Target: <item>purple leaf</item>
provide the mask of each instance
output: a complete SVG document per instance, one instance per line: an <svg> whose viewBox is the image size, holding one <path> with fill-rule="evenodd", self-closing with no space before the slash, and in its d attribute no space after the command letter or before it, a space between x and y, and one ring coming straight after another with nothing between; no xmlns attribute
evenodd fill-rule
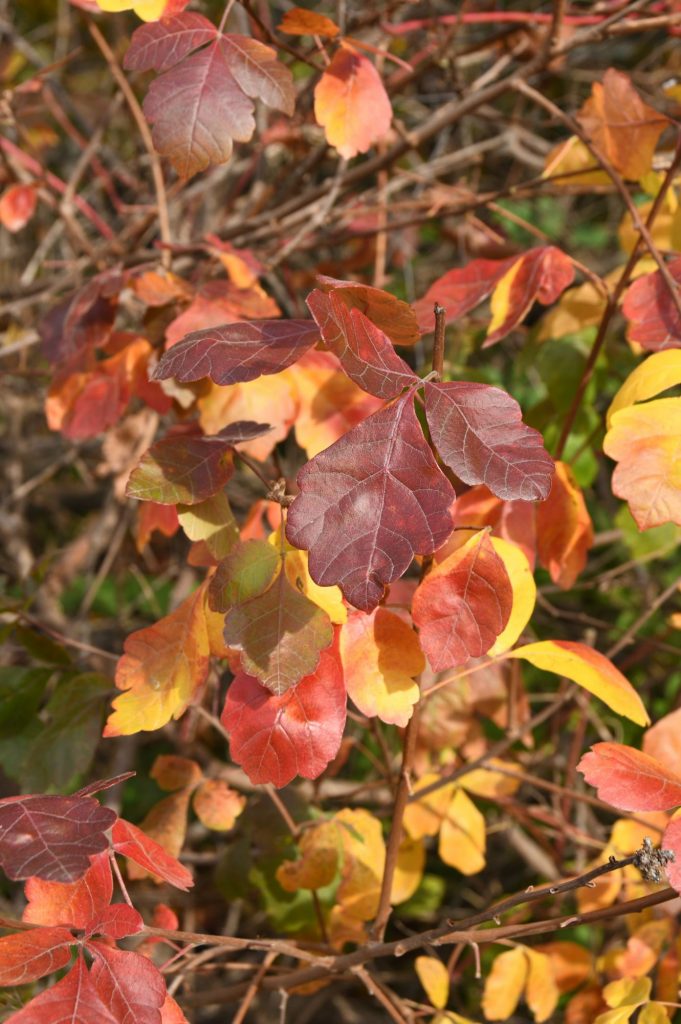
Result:
<svg viewBox="0 0 681 1024"><path fill-rule="evenodd" d="M194 50L216 38L217 30L209 20L197 13L186 11L174 17L144 24L133 33L124 61L124 67L129 70L145 71L150 70L161 72L168 70L187 56Z"/></svg>
<svg viewBox="0 0 681 1024"><path fill-rule="evenodd" d="M431 554L445 542L453 530L449 509L455 497L453 489L438 466L424 438L413 407L413 396L409 394L369 417L305 465L298 475L300 490L288 513L287 536L291 544L309 551L310 576L320 585L338 584L349 602L361 610L370 611L380 602L386 585L401 577L416 554Z"/></svg>
<svg viewBox="0 0 681 1024"><path fill-rule="evenodd" d="M215 443L215 439L192 436L175 435L164 438L151 446L131 473L126 490L127 496L143 500L166 504L194 505L210 497L223 487L233 474L232 447L226 442Z"/></svg>
<svg viewBox="0 0 681 1024"><path fill-rule="evenodd" d="M312 320L255 320L192 332L163 355L153 374L153 379L166 379L172 377L181 382L189 382L208 377L219 386L249 381L262 375L275 374L295 362L319 340L319 330Z"/></svg>
<svg viewBox="0 0 681 1024"><path fill-rule="evenodd" d="M426 415L432 439L444 462L467 484L485 484L495 495L504 500L542 500L549 496L554 471L554 462L544 448L541 433L523 423L521 410L517 402L502 390L485 384L465 382L429 383L425 384Z"/></svg>

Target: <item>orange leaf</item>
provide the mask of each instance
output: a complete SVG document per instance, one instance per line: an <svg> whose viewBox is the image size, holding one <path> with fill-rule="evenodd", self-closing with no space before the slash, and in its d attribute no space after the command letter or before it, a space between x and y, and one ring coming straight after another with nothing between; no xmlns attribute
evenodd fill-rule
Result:
<svg viewBox="0 0 681 1024"><path fill-rule="evenodd" d="M562 462L557 462L551 490L548 498L537 506L537 546L540 563L549 570L552 581L568 591L573 585L586 564L587 553L593 544L593 527L582 493L569 466Z"/></svg>
<svg viewBox="0 0 681 1024"><path fill-rule="evenodd" d="M415 840L407 835L403 835L398 851L397 860L391 890L390 903L399 904L411 898L418 888L423 877L425 862L425 847L422 840Z"/></svg>
<svg viewBox="0 0 681 1024"><path fill-rule="evenodd" d="M326 141L338 150L340 155L348 159L365 152L388 133L392 118L392 108L381 78L373 64L364 56L347 43L342 43L315 88L314 105L316 121L325 129Z"/></svg>
<svg viewBox="0 0 681 1024"><path fill-rule="evenodd" d="M324 38L334 38L340 31L337 25L327 16L299 7L294 7L287 11L279 26L279 30L285 33L293 35L314 35Z"/></svg>
<svg viewBox="0 0 681 1024"><path fill-rule="evenodd" d="M202 769L196 761L176 755L160 755L155 759L150 772L150 777L154 779L160 788L166 791L172 791L189 787L194 788L203 777Z"/></svg>
<svg viewBox="0 0 681 1024"><path fill-rule="evenodd" d="M681 764L681 707L660 719L643 736L643 749L644 753L662 763L665 767L674 768Z"/></svg>
<svg viewBox="0 0 681 1024"><path fill-rule="evenodd" d="M147 836L156 842L173 858L178 858L185 840L187 824L187 815L190 797L190 790L182 789L163 799L153 806L138 827ZM149 872L135 862L129 862L128 867L128 874L131 879L139 879L147 877ZM153 876L157 881L161 880L159 876Z"/></svg>
<svg viewBox="0 0 681 1024"><path fill-rule="evenodd" d="M404 828L412 838L417 839L427 836L434 836L438 833L446 815L454 790L454 784L449 782L420 799L411 801L407 805L404 815ZM430 773L423 776L414 787L412 796L416 797L419 791L439 779L438 775Z"/></svg>
<svg viewBox="0 0 681 1024"><path fill-rule="evenodd" d="M369 614L354 612L342 628L340 635L340 649L348 694L361 712L371 717L376 716L386 723L405 727L420 695L419 684L413 680L425 669L425 660L415 633L399 616L383 608L378 608Z"/></svg>
<svg viewBox="0 0 681 1024"><path fill-rule="evenodd" d="M364 921L372 919L377 911L385 859L385 845L380 821L367 811L344 809L335 815L335 821L341 825L340 832L343 850L342 880L337 893L337 899L349 916Z"/></svg>
<svg viewBox="0 0 681 1024"><path fill-rule="evenodd" d="M603 742L595 744L589 752L583 756L578 766L588 783L596 787L600 798L621 809L650 811L665 810L681 805L681 775L672 768L668 768L652 757L631 747L617 743Z"/></svg>
<svg viewBox="0 0 681 1024"><path fill-rule="evenodd" d="M18 184L7 188L0 198L0 222L8 231L15 233L21 230L33 216L37 201L37 195L35 187L31 185Z"/></svg>
<svg viewBox="0 0 681 1024"><path fill-rule="evenodd" d="M245 798L229 787L225 781L220 779L207 779L200 784L195 793L193 801L193 806L198 818L207 828L217 831L227 831L233 828L237 817L242 813L246 804Z"/></svg>
<svg viewBox="0 0 681 1024"><path fill-rule="evenodd" d="M125 692L113 702L114 711L109 717L104 734L108 737L157 730L173 718L179 718L207 676L209 664L209 648L205 617L203 587L187 598L176 610L153 625L130 634L124 643L124 653L118 663L115 680L117 687Z"/></svg>
<svg viewBox="0 0 681 1024"><path fill-rule="evenodd" d="M295 892L301 889L314 890L321 888L331 883L335 877L338 869L339 855L342 848L341 829L336 822L326 821L305 830L298 845L299 853L298 859L293 861L284 861L277 870L276 875L277 881L286 892Z"/></svg>

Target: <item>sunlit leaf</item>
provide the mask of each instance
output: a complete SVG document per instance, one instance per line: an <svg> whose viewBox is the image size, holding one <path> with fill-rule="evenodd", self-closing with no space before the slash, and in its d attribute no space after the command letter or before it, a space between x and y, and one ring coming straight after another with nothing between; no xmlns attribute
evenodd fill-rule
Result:
<svg viewBox="0 0 681 1024"><path fill-rule="evenodd" d="M220 779L206 779L198 787L193 798L193 807L198 818L206 827L216 831L227 831L233 828L237 818L245 808L246 803L245 798L229 787L225 781Z"/></svg>
<svg viewBox="0 0 681 1024"><path fill-rule="evenodd" d="M336 148L340 155L348 159L365 152L377 141L385 137L389 130L392 118L392 108L381 78L371 61L348 43L343 42L317 84L314 93L314 108L316 121L324 128L327 142Z"/></svg>
<svg viewBox="0 0 681 1024"><path fill-rule="evenodd" d="M112 829L112 844L115 851L151 873L159 876L177 888L184 890L191 888L194 883L191 873L154 840L133 824L119 817Z"/></svg>
<svg viewBox="0 0 681 1024"><path fill-rule="evenodd" d="M492 656L502 653L511 648L522 633L530 619L534 609L536 600L536 586L530 565L522 549L514 543L492 536L491 541L494 551L504 564L512 588L512 608L506 625L487 653Z"/></svg>
<svg viewBox="0 0 681 1024"><path fill-rule="evenodd" d="M434 1007L442 1009L446 1006L449 995L449 974L445 965L442 961L432 956L418 956L415 961L415 970L430 1002Z"/></svg>
<svg viewBox="0 0 681 1024"><path fill-rule="evenodd" d="M457 788L447 807L440 831L438 851L442 861L466 875L475 874L484 868L486 860L486 833L484 816L462 789Z"/></svg>
<svg viewBox="0 0 681 1024"><path fill-rule="evenodd" d="M586 564L588 552L593 544L594 534L592 522L582 493L569 466L560 461L555 464L556 471L549 496L537 508L537 550L540 563L548 570L554 583L567 590L573 586Z"/></svg>
<svg viewBox="0 0 681 1024"><path fill-rule="evenodd" d="M523 947L516 948L503 952L496 957L491 970L485 981L482 1004L485 1017L489 1020L508 1021L512 1016L525 988L529 971L529 964Z"/></svg>
<svg viewBox="0 0 681 1024"><path fill-rule="evenodd" d="M675 304L667 283L660 271L656 270L652 273L641 276L631 284L626 293L622 305L622 311L629 322L628 335L629 340L635 342L648 351L658 352L665 349L681 347L681 317ZM668 274L677 286L681 281L681 258L676 258L667 264Z"/></svg>
<svg viewBox="0 0 681 1024"><path fill-rule="evenodd" d="M653 354L639 364L627 378L615 396L608 410L607 417L607 426L611 427L614 414L623 409L656 396L657 394L681 383L681 351L671 350Z"/></svg>
<svg viewBox="0 0 681 1024"><path fill-rule="evenodd" d="M595 744L589 752L583 756L578 766L588 783L596 787L600 798L616 807L627 810L664 810L681 805L681 775L649 755L623 744L604 742Z"/></svg>

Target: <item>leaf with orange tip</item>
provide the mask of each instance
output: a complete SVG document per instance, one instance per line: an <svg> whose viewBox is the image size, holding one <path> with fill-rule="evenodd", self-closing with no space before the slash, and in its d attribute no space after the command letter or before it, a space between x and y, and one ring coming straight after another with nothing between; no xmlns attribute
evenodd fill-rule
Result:
<svg viewBox="0 0 681 1024"><path fill-rule="evenodd" d="M160 1024L190 1024L178 1004L169 994L166 994L165 1000L160 1009Z"/></svg>
<svg viewBox="0 0 681 1024"><path fill-rule="evenodd" d="M505 627L487 653L492 657L503 653L514 645L530 620L536 601L536 586L531 568L523 549L514 543L492 536L491 540L494 550L505 566L512 589L512 605L511 612Z"/></svg>
<svg viewBox="0 0 681 1024"><path fill-rule="evenodd" d="M485 981L482 1004L484 1015L489 1020L507 1021L512 1017L525 988L529 971L529 964L523 948L519 946L501 953L495 959L490 972Z"/></svg>
<svg viewBox="0 0 681 1024"><path fill-rule="evenodd" d="M590 950L573 941L553 941L533 948L538 952L547 955L551 963L550 970L560 993L564 993L576 988L587 980L594 970L594 955Z"/></svg>
<svg viewBox="0 0 681 1024"><path fill-rule="evenodd" d="M570 641L543 641L518 648L508 653L506 657L526 660L539 669L567 677L600 699L615 712L640 725L648 725L649 717L641 698L631 685L608 658L584 644Z"/></svg>
<svg viewBox="0 0 681 1024"><path fill-rule="evenodd" d="M32 185L16 184L5 190L0 197L0 222L8 231L15 233L21 230L31 219L35 211L37 203L37 189Z"/></svg>
<svg viewBox="0 0 681 1024"><path fill-rule="evenodd" d="M541 564L548 569L552 580L565 590L570 590L585 567L588 552L593 544L594 536L592 522L582 493L569 466L563 462L557 462L550 494L546 500L538 505L536 512L538 558Z"/></svg>
<svg viewBox="0 0 681 1024"><path fill-rule="evenodd" d="M126 857L146 871L161 877L170 884L185 891L192 887L194 883L191 873L172 856L158 843L136 826L119 817L112 829L112 845L116 853Z"/></svg>
<svg viewBox="0 0 681 1024"><path fill-rule="evenodd" d="M245 798L229 787L225 781L220 779L206 779L197 787L193 800L193 808L200 821L208 828L215 831L228 831L233 828L237 818L245 808L246 803Z"/></svg>
<svg viewBox="0 0 681 1024"><path fill-rule="evenodd" d="M350 159L360 153L365 153L376 142L385 137L389 130L392 118L392 108L380 75L372 63L348 43L342 43L317 84L314 93L314 108L316 121L324 128L328 144L335 147L342 157Z"/></svg>
<svg viewBox="0 0 681 1024"><path fill-rule="evenodd" d="M286 892L295 892L301 889L316 890L330 884L336 876L339 864L339 855L342 848L340 827L333 821L326 821L315 825L304 831L298 844L299 858L292 861L284 861L277 870L276 875L277 881Z"/></svg>
<svg viewBox="0 0 681 1024"><path fill-rule="evenodd" d="M654 153L659 137L669 123L668 119L644 102L634 88L628 75L610 67L605 73L602 82L593 83L591 96L577 113L577 119L592 143L625 179L635 181L639 179L650 170Z"/></svg>
<svg viewBox="0 0 681 1024"><path fill-rule="evenodd" d="M199 589L187 598L176 610L153 625L132 633L125 639L123 656L119 660L116 671L116 686L125 692L114 700L113 709L103 734L108 737L157 730L173 718L179 718L207 677L209 665L209 645L203 606L203 590Z"/></svg>
<svg viewBox="0 0 681 1024"><path fill-rule="evenodd" d="M167 537L173 537L180 527L176 507L172 505L163 505L159 503L146 501L140 503L137 510L136 545L138 552L143 551L152 535L156 531Z"/></svg>
<svg viewBox="0 0 681 1024"><path fill-rule="evenodd" d="M578 766L588 783L598 789L599 798L621 809L646 811L665 810L681 805L681 774L665 766L654 758L629 746L616 743L604 742L595 744L589 752L583 756Z"/></svg>
<svg viewBox="0 0 681 1024"><path fill-rule="evenodd" d="M180 789L154 804L139 825L139 829L143 834L156 843L174 859L178 858L186 839L187 819L191 790ZM134 862L128 865L128 874L131 879L145 878L150 872ZM161 881L158 875L155 880Z"/></svg>
<svg viewBox="0 0 681 1024"><path fill-rule="evenodd" d="M486 833L484 817L462 788L457 788L447 807L440 831L438 850L440 858L447 864L465 875L472 875L484 869L486 861Z"/></svg>
<svg viewBox="0 0 681 1024"><path fill-rule="evenodd" d="M429 1000L434 1007L442 1009L446 1006L449 996L449 974L444 963L434 956L418 956L415 961L415 970Z"/></svg>
<svg viewBox="0 0 681 1024"><path fill-rule="evenodd" d="M416 315L412 306L387 291L355 281L343 280L319 274L316 279L318 289L327 294L333 293L334 299L342 301L349 311L355 309L362 313L388 337L394 345L414 346L420 340L420 332Z"/></svg>
<svg viewBox="0 0 681 1024"><path fill-rule="evenodd" d="M357 611L349 617L340 634L340 649L348 694L362 714L376 716L386 723L405 727L421 694L415 678L425 669L425 660L415 633L399 616L384 608L378 608L368 614Z"/></svg>
<svg viewBox="0 0 681 1024"><path fill-rule="evenodd" d="M669 522L681 525L681 462L679 458L681 430L681 398L665 398L628 407L615 413L603 444L604 452L618 463L612 478L613 493L627 502L639 529L644 530Z"/></svg>
<svg viewBox="0 0 681 1024"><path fill-rule="evenodd" d="M216 386L211 383L204 387L198 400L199 424L206 434L214 435L234 420L268 421L271 426L270 431L240 445L240 450L257 459L266 460L278 442L284 439L293 425L300 411L299 401L293 381L286 372L227 387Z"/></svg>
<svg viewBox="0 0 681 1024"><path fill-rule="evenodd" d="M328 17L311 10L298 7L293 7L286 12L279 26L279 30L287 34L296 35L315 35L321 38L334 38L340 31L337 25Z"/></svg>
<svg viewBox="0 0 681 1024"><path fill-rule="evenodd" d="M412 611L414 622L418 629L420 642L433 670L438 671L464 664L472 658L480 657L488 651L507 625L511 612L513 596L511 584L503 562L496 553L487 531L482 531L473 535L464 546L454 552L443 562L435 566L419 586L414 596Z"/></svg>

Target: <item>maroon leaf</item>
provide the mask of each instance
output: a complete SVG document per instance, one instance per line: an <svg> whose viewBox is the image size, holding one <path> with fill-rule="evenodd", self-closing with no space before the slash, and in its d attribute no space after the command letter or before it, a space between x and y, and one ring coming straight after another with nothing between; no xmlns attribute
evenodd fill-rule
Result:
<svg viewBox="0 0 681 1024"><path fill-rule="evenodd" d="M420 338L419 326L413 308L408 304L389 293L377 288L356 282L340 280L319 274L317 281L320 290L327 294L333 292L336 298L341 300L350 309L357 309L364 314L396 345L413 346Z"/></svg>
<svg viewBox="0 0 681 1024"><path fill-rule="evenodd" d="M263 424L252 421L236 421L223 428L216 435L206 438L206 440L213 441L220 440L231 446L250 441L270 431L273 428L268 424Z"/></svg>
<svg viewBox="0 0 681 1024"><path fill-rule="evenodd" d="M681 347L681 318L670 293L669 287L658 270L638 278L627 290L622 306L623 313L629 321L628 338L650 351L659 351L664 349ZM667 268L674 281L681 285L681 256L668 263Z"/></svg>
<svg viewBox="0 0 681 1024"><path fill-rule="evenodd" d="M316 288L307 298L307 304L319 328L326 346L337 356L348 376L360 387L367 392L385 400L396 397L405 387L418 381L417 377L395 351L389 337L358 309L349 307L334 290L327 294Z"/></svg>
<svg viewBox="0 0 681 1024"><path fill-rule="evenodd" d="M453 530L449 508L454 498L454 490L438 466L424 438L413 408L413 396L408 394L391 405L375 413L305 465L298 475L300 492L290 507L287 524L287 537L293 545L310 551L309 566L311 577L320 585L338 584L348 600L359 609L370 612L380 602L386 585L402 576L415 554L430 554L443 544Z"/></svg>
<svg viewBox="0 0 681 1024"><path fill-rule="evenodd" d="M106 832L116 821L116 812L104 807L91 797L42 796L37 795L0 800L0 864L10 879L21 880L34 876L48 881L71 882L82 876L90 866L90 857L106 849L110 845Z"/></svg>
<svg viewBox="0 0 681 1024"><path fill-rule="evenodd" d="M45 354L50 362L62 364L68 361L71 371L77 370L77 362L96 346L102 347L106 344L112 332L118 304L118 297L124 283L124 278L119 271L105 271L91 279L87 284L53 308L38 325Z"/></svg>
<svg viewBox="0 0 681 1024"><path fill-rule="evenodd" d="M127 771L105 780L96 780L78 790L72 795L81 797L90 796L108 789L127 781L136 775L136 771Z"/></svg>
<svg viewBox="0 0 681 1024"><path fill-rule="evenodd" d="M128 497L165 504L194 505L210 497L223 487L233 474L232 447L221 439L176 435L164 438L151 446L131 473L126 490Z"/></svg>
<svg viewBox="0 0 681 1024"><path fill-rule="evenodd" d="M230 610L225 621L224 636L226 644L241 651L242 668L275 694L280 695L314 671L319 662L320 653L333 642L333 630L328 614L291 585L282 567L274 581L265 592Z"/></svg>
<svg viewBox="0 0 681 1024"><path fill-rule="evenodd" d="M96 942L90 942L87 947L95 956L90 975L96 992L115 1020L121 1024L161 1024L160 1009L166 998L166 986L162 974L149 958L137 953L124 951Z"/></svg>
<svg viewBox="0 0 681 1024"><path fill-rule="evenodd" d="M124 58L124 67L129 70L162 72L168 70L183 59L194 50L216 38L218 30L210 21L198 13L190 12L183 12L176 16L145 24L136 29L132 36L130 45Z"/></svg>
<svg viewBox="0 0 681 1024"><path fill-rule="evenodd" d="M253 783L271 783L278 787L286 786L297 774L310 779L318 777L338 752L346 720L346 694L338 652L335 645L332 649L323 652L316 671L282 695L275 696L255 679L243 673L238 673L229 688L221 720L230 735L230 751L233 760L242 766Z"/></svg>
<svg viewBox="0 0 681 1024"><path fill-rule="evenodd" d="M81 955L74 966L64 978L48 989L37 996L25 1007L7 1019L7 1024L120 1024L120 1019L114 1017L109 1011L98 995Z"/></svg>
<svg viewBox="0 0 681 1024"><path fill-rule="evenodd" d="M191 888L194 883L191 873L174 857L169 854L162 846L131 823L119 818L115 823L112 830L112 844L115 851L133 861L148 871L161 877L175 887L184 890Z"/></svg>
<svg viewBox="0 0 681 1024"><path fill-rule="evenodd" d="M181 382L189 382L208 377L217 384L224 385L253 380L262 375L277 373L295 362L319 340L319 330L312 320L255 320L192 332L163 355L154 372L153 379L166 379L172 377Z"/></svg>
<svg viewBox="0 0 681 1024"><path fill-rule="evenodd" d="M522 413L517 402L501 389L484 384L464 382L429 383L425 385L426 415L433 442L445 463L467 484L485 484L495 495L504 500L541 500L549 496L555 468L553 460L544 448L541 433L522 422Z"/></svg>
<svg viewBox="0 0 681 1024"><path fill-rule="evenodd" d="M61 969L68 963L71 957L71 947L76 941L70 931L62 927L46 927L33 929L0 938L0 986L23 985Z"/></svg>

